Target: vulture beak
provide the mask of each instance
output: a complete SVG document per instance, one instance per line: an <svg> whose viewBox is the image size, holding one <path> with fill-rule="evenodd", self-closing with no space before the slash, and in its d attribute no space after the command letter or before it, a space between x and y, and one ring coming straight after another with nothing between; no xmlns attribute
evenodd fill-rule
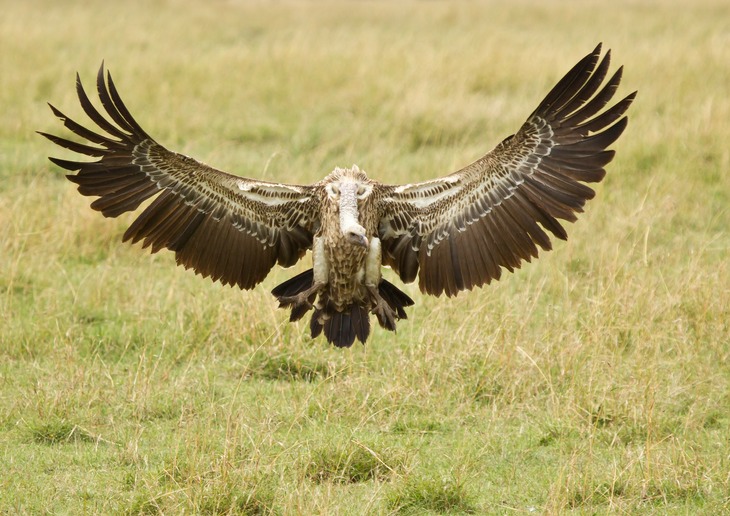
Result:
<svg viewBox="0 0 730 516"><path fill-rule="evenodd" d="M354 232L349 232L347 236L349 241L354 244L362 247L367 249L369 244L367 237L363 234L358 233Z"/></svg>

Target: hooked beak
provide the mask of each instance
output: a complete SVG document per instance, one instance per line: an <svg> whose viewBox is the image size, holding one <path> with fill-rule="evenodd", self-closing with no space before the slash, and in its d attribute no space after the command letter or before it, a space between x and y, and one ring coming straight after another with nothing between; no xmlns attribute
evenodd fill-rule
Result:
<svg viewBox="0 0 730 516"><path fill-rule="evenodd" d="M348 240L355 245L360 246L367 249L369 244L368 240L366 236L358 233L350 232L348 235Z"/></svg>

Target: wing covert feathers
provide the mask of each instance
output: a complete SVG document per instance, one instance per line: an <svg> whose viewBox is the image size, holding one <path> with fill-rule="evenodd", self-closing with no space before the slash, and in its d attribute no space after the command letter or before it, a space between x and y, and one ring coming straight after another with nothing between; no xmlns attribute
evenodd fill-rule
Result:
<svg viewBox="0 0 730 516"><path fill-rule="evenodd" d="M58 145L77 153L100 159L90 162L50 158L53 163L74 173L66 177L77 185L81 195L97 197L90 206L107 217L117 217L123 213L137 210L146 200L153 199L132 223L122 239L139 242L154 253L166 247L176 253L176 262L206 277L245 289L252 288L264 278L275 263L285 266L293 265L311 245L313 226L318 213L316 199L311 193L311 187L261 182L226 174L188 157L168 151L148 135L135 120L123 102L110 75L105 73L102 63L97 76L97 93L106 116L94 107L77 74L76 87L81 107L98 130L91 130L71 119L52 105L51 110L71 132L89 143L83 143L45 133L41 134Z"/></svg>
<svg viewBox="0 0 730 516"><path fill-rule="evenodd" d="M390 186L384 197L380 233L383 244L383 263L393 267L404 282L412 281L418 276L420 289L427 294L453 296L459 292L499 279L503 268L512 271L538 255L539 249L551 250L551 242L547 232L560 239L568 237L559 220L574 222L587 200L594 196L594 190L582 183L600 182L605 175L605 166L614 158L614 151L606 149L622 134L628 122L624 114L634 99L636 91L607 108L621 80L621 67L606 81L610 62L610 50L600 61L601 44L577 63L551 90L517 133L507 138L488 154L454 174L443 178L405 186Z"/></svg>

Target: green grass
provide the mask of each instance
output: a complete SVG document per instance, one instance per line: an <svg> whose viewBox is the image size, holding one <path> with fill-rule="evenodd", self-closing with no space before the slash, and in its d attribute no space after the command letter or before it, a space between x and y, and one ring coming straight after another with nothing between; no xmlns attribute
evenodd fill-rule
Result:
<svg viewBox="0 0 730 516"><path fill-rule="evenodd" d="M0 514L225 514L556 513L719 514L730 510L730 153L730 47L728 2L515 2L177 2L128 3L3 2L0 26L0 411ZM377 179L406 183L446 174L478 157L516 129L554 82L601 39L614 50L614 62L626 65L621 93L639 90L626 133L614 146L618 154L585 214L569 230L570 240L491 286L449 299L427 298L413 284L403 287L417 302L395 335L376 328L367 345L341 351L309 337L307 322L289 324L268 290L297 271L275 270L260 287L247 292L221 287L176 267L170 253L154 255L119 242L131 216L103 220L45 156L68 156L33 133L62 131L45 104L48 100L74 118L84 119L74 95L74 72L90 87L103 58L137 121L165 145L240 175L297 182L315 182L337 166L356 163Z"/></svg>
<svg viewBox="0 0 730 516"><path fill-rule="evenodd" d="M410 479L393 490L387 500L387 506L392 512L407 514L416 514L433 513L437 514L452 513L463 513L470 514L476 512L475 508L465 490L464 486L447 479L441 479L437 480L428 478L424 479Z"/></svg>

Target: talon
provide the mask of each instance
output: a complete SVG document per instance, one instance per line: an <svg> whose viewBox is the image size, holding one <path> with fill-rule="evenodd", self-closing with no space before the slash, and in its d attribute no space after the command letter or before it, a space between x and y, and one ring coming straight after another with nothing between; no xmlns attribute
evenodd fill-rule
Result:
<svg viewBox="0 0 730 516"><path fill-rule="evenodd" d="M300 319L310 310L314 307L314 303L318 294L322 287L320 284L314 284L309 288L295 295L289 296L281 295L277 296L280 308L291 308L290 321L293 322Z"/></svg>
<svg viewBox="0 0 730 516"><path fill-rule="evenodd" d="M391 331L395 331L396 326L395 321L395 313L387 306L378 305L373 311L377 318L379 323L382 327Z"/></svg>
<svg viewBox="0 0 730 516"><path fill-rule="evenodd" d="M303 292L294 296L283 296L279 298L279 307L282 308L293 306L305 305L309 308L313 308L313 303L317 293L313 293L307 296L307 292Z"/></svg>
<svg viewBox="0 0 730 516"><path fill-rule="evenodd" d="M368 291L374 305L371 311L376 317L381 327L394 332L396 328L396 322L399 318L398 315L381 295L376 286L368 286Z"/></svg>

